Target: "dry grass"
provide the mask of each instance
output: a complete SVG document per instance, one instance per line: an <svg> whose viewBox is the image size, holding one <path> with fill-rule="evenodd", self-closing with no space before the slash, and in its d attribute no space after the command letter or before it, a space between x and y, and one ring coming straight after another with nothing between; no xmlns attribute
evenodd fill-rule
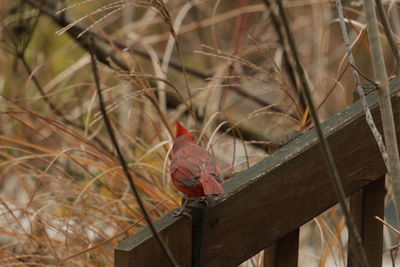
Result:
<svg viewBox="0 0 400 267"><path fill-rule="evenodd" d="M170 183L167 169L174 120L178 119L195 133L203 144L213 150L223 167L226 178L267 156L277 147L268 144L284 142L286 133L309 128L309 119L288 71L283 50L264 3L250 0L230 1L105 1L101 0L65 1L67 6L55 6L59 16L65 15L71 23L62 29L44 14L37 18L38 12L21 1L0 1L1 30L0 68L0 266L24 265L109 266L113 265L113 248L121 241L141 229L145 224L111 144L99 109L89 55L79 44L90 31L98 33L127 69L106 58L110 65L100 65L101 84L109 116L113 124L118 140L147 209L153 221L180 204L180 196ZM334 7L327 1L291 1L286 4L290 15L298 47L314 88L314 96L321 118L325 119L353 102L353 82L345 56ZM332 266L345 266L347 236L342 216L333 208L302 228L300 261L303 266ZM362 24L363 16L361 7L349 5L344 9L351 22L350 26L355 56L360 71L370 76L368 49ZM224 123L249 134L236 138L221 129ZM76 25L83 26L76 41L66 31ZM262 266L262 254L246 262L247 266ZM397 2L390 5L391 22L397 22ZM394 71L393 62L387 49L389 71ZM148 59L135 54L134 50L145 51ZM121 49L115 41L127 45L131 51ZM171 95L180 100L179 104L171 103ZM184 70L173 69L172 64L184 66ZM193 75L191 69L198 71L201 75Z"/></svg>

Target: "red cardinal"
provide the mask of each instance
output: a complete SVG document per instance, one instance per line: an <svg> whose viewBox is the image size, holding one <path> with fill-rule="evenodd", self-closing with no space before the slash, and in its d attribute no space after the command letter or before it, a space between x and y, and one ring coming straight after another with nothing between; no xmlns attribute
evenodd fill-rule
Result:
<svg viewBox="0 0 400 267"><path fill-rule="evenodd" d="M176 217L180 215L187 204L190 198L195 198L224 193L224 190L221 185L222 180L220 167L216 163L214 158L209 154L207 150L195 143L193 135L189 132L176 120L176 137L174 141L172 153L172 158L170 166L170 171L172 180L177 189L186 195L186 198L179 212L175 212Z"/></svg>

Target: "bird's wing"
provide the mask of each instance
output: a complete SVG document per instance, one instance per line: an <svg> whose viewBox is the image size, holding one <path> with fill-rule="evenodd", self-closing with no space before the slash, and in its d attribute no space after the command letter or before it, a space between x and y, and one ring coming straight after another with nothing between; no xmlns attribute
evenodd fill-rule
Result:
<svg viewBox="0 0 400 267"><path fill-rule="evenodd" d="M200 179L203 189L204 194L207 195L219 194L224 193L224 190L220 183L215 179L215 177L208 173L205 173L201 175Z"/></svg>
<svg viewBox="0 0 400 267"><path fill-rule="evenodd" d="M199 178L201 174L201 170L200 166L195 158L187 157L189 158L183 158L173 161L172 160L171 169L171 175L173 179L180 184L184 186L193 188L197 187L200 182Z"/></svg>
<svg viewBox="0 0 400 267"><path fill-rule="evenodd" d="M222 183L223 182L221 174L221 170L220 168L213 158L209 155L209 156L204 162L204 171L210 174L220 183Z"/></svg>
<svg viewBox="0 0 400 267"><path fill-rule="evenodd" d="M212 157L207 150L193 143L194 144L188 144L184 147L182 147L174 153L173 158L171 164L171 175L179 184L190 187L196 187L200 181L200 176L205 173L211 174L219 183L222 183L221 172L220 168Z"/></svg>

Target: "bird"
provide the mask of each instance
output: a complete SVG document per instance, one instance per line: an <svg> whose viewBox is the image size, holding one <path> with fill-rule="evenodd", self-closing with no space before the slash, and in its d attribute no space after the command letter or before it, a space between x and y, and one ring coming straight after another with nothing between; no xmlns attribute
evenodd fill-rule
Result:
<svg viewBox="0 0 400 267"><path fill-rule="evenodd" d="M223 181L221 173L221 169L214 159L207 150L196 143L194 136L177 121L175 121L176 125L176 136L173 144L171 161L170 166L170 173L172 181L176 188L186 196L185 200L179 211L175 211L173 215L178 216L182 214L184 209L188 203L190 198L206 198L211 195L216 195L224 193L224 190L221 184Z"/></svg>

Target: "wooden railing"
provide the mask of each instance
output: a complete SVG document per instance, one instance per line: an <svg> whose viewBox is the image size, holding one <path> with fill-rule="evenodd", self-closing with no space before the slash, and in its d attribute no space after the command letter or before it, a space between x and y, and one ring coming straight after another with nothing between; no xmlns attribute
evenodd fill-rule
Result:
<svg viewBox="0 0 400 267"><path fill-rule="evenodd" d="M324 165L315 131L310 130L252 167L240 173L224 183L225 194L209 202L208 207L204 208L198 202L190 205L192 220L186 217L173 217L170 212L155 223L171 251L181 266L236 266L266 248L265 266L297 266L298 254L299 227L336 204L338 201ZM386 170L381 155L365 119L361 103L357 102L322 124L332 150L339 173L347 196L351 196L350 202L351 210L359 230L371 266L382 266L383 226L374 217L384 215L385 177ZM121 243L115 250L115 266L133 266L137 267L168 266L163 254L148 229L145 229ZM399 136L400 103L396 95L400 87L400 78L391 81L392 99L397 131ZM381 130L381 123L376 94L372 93L368 98L371 110L377 126ZM349 253L348 266L356 266L351 253Z"/></svg>

